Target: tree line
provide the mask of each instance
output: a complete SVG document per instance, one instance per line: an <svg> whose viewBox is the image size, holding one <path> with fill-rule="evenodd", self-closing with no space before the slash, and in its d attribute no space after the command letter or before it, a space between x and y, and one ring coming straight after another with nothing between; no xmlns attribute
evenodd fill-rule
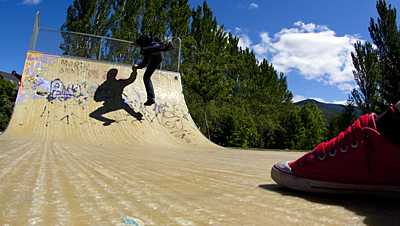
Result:
<svg viewBox="0 0 400 226"><path fill-rule="evenodd" d="M376 4L379 16L377 23L371 18L370 33L375 45L359 42L355 43L355 51L352 55L355 68L354 77L358 87L351 92L347 106L341 114L329 120L323 118L322 113L315 104L306 104L299 106L292 101L293 95L288 89L287 77L282 73L278 73L267 59L259 62L249 48L243 49L238 46L239 39L226 31L224 26L218 23L206 1L196 8L191 8L186 0L76 0L68 8L66 21L60 29L64 30L85 33L131 41L143 34L151 34L167 41L179 36L182 41L180 74L181 73L183 90L190 114L201 131L212 141L222 146L280 149L310 150L318 144L337 136L339 132L343 131L357 119L356 106L366 113L384 111L386 103L394 103L399 100L398 95L400 87L398 78L400 63L399 31L396 22L396 10L387 6L385 1L379 0ZM137 53L123 60L127 64L141 57ZM71 54L67 44L72 40L59 47L64 49L66 54ZM86 50L85 54L90 54L90 48L80 48ZM133 47L128 47L129 51L134 52Z"/></svg>

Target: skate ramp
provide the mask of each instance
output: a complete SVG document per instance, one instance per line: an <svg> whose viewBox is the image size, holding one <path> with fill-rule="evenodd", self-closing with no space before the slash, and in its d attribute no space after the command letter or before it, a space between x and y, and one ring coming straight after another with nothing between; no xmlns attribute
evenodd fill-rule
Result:
<svg viewBox="0 0 400 226"><path fill-rule="evenodd" d="M151 77L156 95L156 104L149 107L143 105L147 98L143 82L143 70L139 70L136 81L124 89L123 96L124 101L134 111L143 115L142 120L136 118L123 109L106 112L103 116L108 122L91 117L91 113L102 107L104 102L95 102L94 97L95 91L106 79L107 72L113 68L118 70L117 79L128 78L132 71L131 66L71 57L33 52L28 52L18 97L13 115L9 127L4 134L8 135L28 137L35 139L57 140L78 142L131 144L137 146L194 146L219 148L218 146L207 140L198 129L190 116L183 97L180 75L177 73L157 70Z"/></svg>
<svg viewBox="0 0 400 226"><path fill-rule="evenodd" d="M397 225L400 220L398 199L356 196L315 195L292 191L275 184L269 175L274 163L296 159L304 154L299 152L258 151L221 148L209 141L198 131L187 110L183 96L179 74L162 71L156 71L152 78L156 95L156 104L150 107L142 106L146 99L142 78L143 71L139 70L136 81L124 89L125 101L134 111L143 114L143 120L139 120L123 109L107 113L104 117L116 121L108 125L88 115L103 106L101 102L95 102L93 98L96 88L105 81L104 77L110 69L117 68L119 78L127 78L131 72L130 66L28 51L22 82L14 112L8 129L0 137L0 225L205 225L372 225Z"/></svg>

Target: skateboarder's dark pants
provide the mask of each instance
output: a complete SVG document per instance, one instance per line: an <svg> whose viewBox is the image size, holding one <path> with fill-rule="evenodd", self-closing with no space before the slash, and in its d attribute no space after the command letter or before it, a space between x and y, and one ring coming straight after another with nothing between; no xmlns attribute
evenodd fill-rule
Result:
<svg viewBox="0 0 400 226"><path fill-rule="evenodd" d="M162 53L158 52L153 52L155 53L147 54L147 55L150 59L149 64L148 64L145 72L143 77L145 88L146 88L147 96L148 99L152 98L156 98L155 97L153 86L151 79L151 77L154 72L160 64L162 62L163 58Z"/></svg>

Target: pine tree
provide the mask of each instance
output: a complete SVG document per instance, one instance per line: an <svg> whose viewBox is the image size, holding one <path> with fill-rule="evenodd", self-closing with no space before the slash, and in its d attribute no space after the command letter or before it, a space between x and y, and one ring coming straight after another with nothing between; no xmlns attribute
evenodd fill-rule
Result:
<svg viewBox="0 0 400 226"><path fill-rule="evenodd" d="M112 7L111 6L113 2L112 0L74 0L73 4L68 7L67 14L67 18L66 22L62 25L61 29L63 30L72 31L103 36L107 34L110 27L109 19L111 12Z"/></svg>
<svg viewBox="0 0 400 226"><path fill-rule="evenodd" d="M111 24L110 18L112 6L112 0L74 0L73 4L68 7L67 14L67 21L62 25L61 29L64 30L102 36L106 36L110 28ZM101 45L101 39L94 37L78 35L71 33L61 33L64 40L60 47L64 52L64 54L89 58L99 59L99 49Z"/></svg>
<svg viewBox="0 0 400 226"><path fill-rule="evenodd" d="M279 124L281 128L274 131L275 139L275 143L273 148L288 149L294 150L297 149L301 149L302 143L306 136L305 132L305 128L304 128L299 114L300 108L297 104L291 104L291 107L281 109L278 116Z"/></svg>
<svg viewBox="0 0 400 226"><path fill-rule="evenodd" d="M376 23L374 19L371 17L369 30L371 38L376 46L379 59L379 64L380 74L382 77L380 90L380 94L387 103L396 103L400 98L400 34L396 19L397 16L395 7L392 9L390 3L388 8L384 0L379 0L376 5L379 17Z"/></svg>
<svg viewBox="0 0 400 226"><path fill-rule="evenodd" d="M338 115L331 119L331 120L328 127L327 128L327 136L328 140L330 140L338 136L339 134L340 133L344 131L356 121L359 117L357 113L356 108L353 102L348 101L346 104L345 109Z"/></svg>
<svg viewBox="0 0 400 226"><path fill-rule="evenodd" d="M168 20L167 25L168 23L169 31L168 36L172 36L173 38L178 37L184 38L188 35L191 13L190 7L188 4L188 0L171 0L170 2L170 6L168 12L168 17L167 15Z"/></svg>
<svg viewBox="0 0 400 226"><path fill-rule="evenodd" d="M360 41L354 44L355 52L351 53L352 58L355 69L353 72L354 78L358 86L358 89L353 89L350 95L350 100L356 103L358 107L359 107L363 114L374 112L379 112L379 108L382 104L383 101L379 93L381 78L379 70L379 63L378 56L376 52L371 43L367 42L363 45Z"/></svg>
<svg viewBox="0 0 400 226"><path fill-rule="evenodd" d="M143 13L140 30L141 34L155 35L160 38L163 38L167 36L167 9L169 0L148 0L144 2L142 11Z"/></svg>
<svg viewBox="0 0 400 226"><path fill-rule="evenodd" d="M324 121L322 117L322 113L314 102L312 104L308 104L308 101L302 105L299 114L302 124L305 130L305 136L300 145L299 144L300 149L307 150L312 149L325 140L327 130L326 130Z"/></svg>
<svg viewBox="0 0 400 226"><path fill-rule="evenodd" d="M210 132L207 117L207 105L210 101L227 96L230 83L224 73L224 64L226 61L225 48L227 45L226 33L223 26L218 27L216 19L213 16L211 9L207 7L207 2L203 2L203 7L198 6L197 10L192 10L192 22L189 35L191 36L191 42L186 42L193 46L188 47L183 64L183 73L184 87L191 90L200 96L204 105L203 112L207 135L210 139Z"/></svg>

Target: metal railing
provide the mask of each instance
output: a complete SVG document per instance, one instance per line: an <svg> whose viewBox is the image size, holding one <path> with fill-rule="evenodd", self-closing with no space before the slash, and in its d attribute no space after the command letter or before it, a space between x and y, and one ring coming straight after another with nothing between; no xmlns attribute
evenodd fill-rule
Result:
<svg viewBox="0 0 400 226"><path fill-rule="evenodd" d="M41 52L51 54L64 55L87 58L94 60L100 60L118 63L129 64L138 63L142 58L139 48L134 47L133 42L112 38L75 32L65 31L46 28L41 28L39 25L39 11L36 16L29 47L29 51ZM170 71L179 72L181 41L178 37L171 41L174 43L174 50L167 52L163 52L164 56L164 59L159 69Z"/></svg>

